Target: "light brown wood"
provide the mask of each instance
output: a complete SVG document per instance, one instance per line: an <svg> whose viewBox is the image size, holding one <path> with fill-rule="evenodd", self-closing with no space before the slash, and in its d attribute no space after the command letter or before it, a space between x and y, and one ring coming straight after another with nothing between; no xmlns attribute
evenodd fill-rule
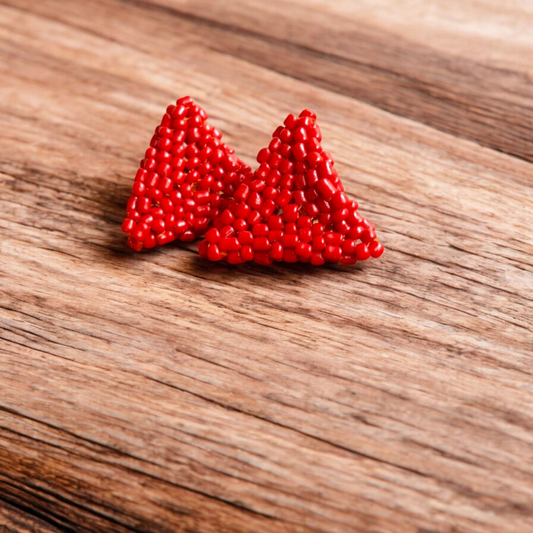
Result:
<svg viewBox="0 0 533 533"><path fill-rule="evenodd" d="M0 3L0 280L0 531L47 531L104 532L433 532L520 533L533 529L533 287L531 95L527 57L533 51L532 36L513 32L532 16L525 3L504 10L495 2L454 2L456 18L437 16L449 3L432 1L433 16L417 17L389 2L185 2L162 4L108 0L78 2L14 0ZM313 107L346 188L377 227L388 252L381 259L356 268L289 265L233 267L199 260L195 245L172 244L142 255L128 251L120 225L136 167L165 106L186 93L196 98L240 155L250 163L286 114ZM346 69L329 83L309 70L343 66L326 47L337 46L354 55L362 42L373 48L360 83L394 106L379 105L357 91L345 91ZM404 91L401 77L378 78L389 58L387 44L400 47L395 64L406 76L431 64L437 91ZM408 36L416 26L421 33L399 45L392 36ZM459 79L462 98L451 98ZM502 43L493 54L487 42ZM306 55L311 41L319 52Z"/></svg>

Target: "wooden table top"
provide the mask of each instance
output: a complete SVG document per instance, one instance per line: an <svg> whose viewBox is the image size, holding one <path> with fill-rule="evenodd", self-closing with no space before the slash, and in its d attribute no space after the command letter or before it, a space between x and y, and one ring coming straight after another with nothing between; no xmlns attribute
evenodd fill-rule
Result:
<svg viewBox="0 0 533 533"><path fill-rule="evenodd" d="M1 532L204 532L525 533L533 530L533 9L530 0L234 0L226 3L213 0L0 0L0 528ZM200 260L195 244L170 244L140 255L128 249L120 227L136 168L166 106L187 93L196 99L240 156L250 164L286 115L309 107L317 112L325 148L332 153L348 194L359 201L361 213L374 222L387 251L381 259L350 267L279 264L230 266Z"/></svg>

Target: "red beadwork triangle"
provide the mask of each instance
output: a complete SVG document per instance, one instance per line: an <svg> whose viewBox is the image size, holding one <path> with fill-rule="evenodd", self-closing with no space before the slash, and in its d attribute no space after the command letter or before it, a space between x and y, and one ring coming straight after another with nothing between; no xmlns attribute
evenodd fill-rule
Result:
<svg viewBox="0 0 533 533"><path fill-rule="evenodd" d="M176 240L191 241L205 233L211 226L213 220L219 216L235 189L234 182L240 183L247 175L252 176L251 169L234 155L234 150L221 141L222 133L207 122L207 114L202 108L196 105L190 97L184 97L177 100L177 104L168 107L154 135L137 172L131 196L127 205L127 214L121 229L128 234L128 245L139 252L142 248L150 248Z"/></svg>
<svg viewBox="0 0 533 533"><path fill-rule="evenodd" d="M328 261L350 264L373 257L378 258L383 252L383 245L377 240L374 226L357 212L358 205L355 200L349 200L336 171L331 155L321 148L321 135L314 112L305 109L299 116L289 115L282 126L276 128L269 146L258 153L257 160L260 165L253 175L242 176L234 182L234 188L240 182L231 199L198 246L200 255L213 261L225 260L235 265L249 260L269 266L273 261L308 262L314 265L321 265Z"/></svg>

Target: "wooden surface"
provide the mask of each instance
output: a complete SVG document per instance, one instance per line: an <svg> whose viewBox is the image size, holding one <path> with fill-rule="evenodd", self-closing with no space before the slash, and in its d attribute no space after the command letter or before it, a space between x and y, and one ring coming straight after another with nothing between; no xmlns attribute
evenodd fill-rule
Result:
<svg viewBox="0 0 533 533"><path fill-rule="evenodd" d="M202 532L525 533L533 530L533 165L533 10L530 1L472 0L275 0L263 1L168 0L0 0L0 532ZM119 227L137 164L166 105L186 93L197 99L241 156L249 163L285 115L309 107L318 112L325 148L332 152L346 188L376 226L388 252L380 259L355 268L210 264L197 258L196 245L172 244L143 255L129 251Z"/></svg>

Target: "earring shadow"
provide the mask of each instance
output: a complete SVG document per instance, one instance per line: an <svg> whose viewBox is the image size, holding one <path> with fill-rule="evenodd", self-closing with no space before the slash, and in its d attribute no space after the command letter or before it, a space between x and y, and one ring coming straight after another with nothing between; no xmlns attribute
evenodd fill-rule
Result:
<svg viewBox="0 0 533 533"><path fill-rule="evenodd" d="M361 265L349 266L340 264L328 263L318 267L303 263L292 263L276 262L269 266L261 265L254 262L248 262L237 265L231 265L225 262L212 262L199 256L197 250L198 241L188 242L175 241L164 246L138 253L126 245L127 238L121 229L125 206L131 194L131 181L126 177L117 174L116 178L112 181L95 178L91 185L91 199L99 205L100 209L98 217L102 226L97 250L108 260L117 261L135 261L141 258L145 261L149 255L158 256L163 252L166 256L173 248L176 254L180 254L182 261L177 260L180 269L188 270L203 278L212 280L230 278L240 275L250 277L267 275L286 282L303 277L320 278L332 271L351 273L361 271Z"/></svg>

